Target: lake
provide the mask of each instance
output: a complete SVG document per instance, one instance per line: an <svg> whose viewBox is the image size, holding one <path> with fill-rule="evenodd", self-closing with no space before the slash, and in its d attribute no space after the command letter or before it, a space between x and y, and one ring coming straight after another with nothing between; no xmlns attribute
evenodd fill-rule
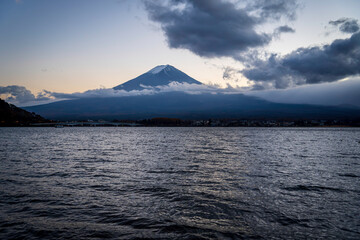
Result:
<svg viewBox="0 0 360 240"><path fill-rule="evenodd" d="M144 127L134 128L0 128L0 239L209 239L360 239L360 128L148 128Z"/></svg>

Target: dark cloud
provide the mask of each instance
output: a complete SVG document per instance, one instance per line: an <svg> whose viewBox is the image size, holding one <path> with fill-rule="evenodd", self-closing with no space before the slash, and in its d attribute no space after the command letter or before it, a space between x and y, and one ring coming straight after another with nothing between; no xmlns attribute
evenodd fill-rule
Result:
<svg viewBox="0 0 360 240"><path fill-rule="evenodd" d="M295 29L292 28L286 25L282 26L281 26L275 29L274 32L274 37L278 37L283 33L295 33Z"/></svg>
<svg viewBox="0 0 360 240"><path fill-rule="evenodd" d="M334 26L339 26L340 31L344 32L345 33L354 33L358 31L359 31L360 27L359 28L358 20L349 18L342 18L335 21L331 21L328 23Z"/></svg>
<svg viewBox="0 0 360 240"><path fill-rule="evenodd" d="M207 57L222 57L226 56L238 59L240 54L250 49L267 45L272 40L272 34L260 33L255 31L256 27L272 19L278 19L283 16L293 18L296 5L295 0L263 0L253 1L244 7L241 8L234 3L226 1L214 0L184 0L152 1L144 1L146 9L151 20L160 23L161 27L165 34L170 48L178 48L187 49L200 56Z"/></svg>
<svg viewBox="0 0 360 240"><path fill-rule="evenodd" d="M223 79L227 81L233 81L237 82L239 80L236 78L236 74L239 73L239 70L236 69L231 67L225 67L223 74Z"/></svg>
<svg viewBox="0 0 360 240"><path fill-rule="evenodd" d="M252 67L241 71L247 78L254 81L256 88L262 87L267 88L285 88L298 85L328 82L333 82L350 76L354 76L360 74L360 33L355 33L350 38L344 39L338 39L334 41L329 45L325 45L321 47L300 48L285 56L271 55L266 61L256 60L251 63Z"/></svg>
<svg viewBox="0 0 360 240"><path fill-rule="evenodd" d="M285 15L288 19L293 20L296 18L296 10L298 7L297 1L293 0L259 0L250 0L247 9L257 12L260 18L264 20L271 19L278 20Z"/></svg>
<svg viewBox="0 0 360 240"><path fill-rule="evenodd" d="M286 25L282 26L281 26L275 29L276 32L283 33L294 33L295 31L294 29Z"/></svg>

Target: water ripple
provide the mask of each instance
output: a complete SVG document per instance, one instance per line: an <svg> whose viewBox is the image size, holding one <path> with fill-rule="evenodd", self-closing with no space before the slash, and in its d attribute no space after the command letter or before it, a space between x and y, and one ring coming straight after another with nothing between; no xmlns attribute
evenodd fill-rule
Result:
<svg viewBox="0 0 360 240"><path fill-rule="evenodd" d="M256 128L65 128L61 129L39 128L0 128L0 239L360 239L359 211L360 207L360 149L357 141L360 137L360 129Z"/></svg>

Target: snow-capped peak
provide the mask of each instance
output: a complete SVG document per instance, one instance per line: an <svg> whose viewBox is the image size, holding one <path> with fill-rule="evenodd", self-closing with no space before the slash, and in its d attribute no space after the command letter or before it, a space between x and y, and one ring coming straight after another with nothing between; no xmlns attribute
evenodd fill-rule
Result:
<svg viewBox="0 0 360 240"><path fill-rule="evenodd" d="M160 72L164 69L170 65L160 65L158 66L157 66L149 71L149 73L156 74Z"/></svg>
<svg viewBox="0 0 360 240"><path fill-rule="evenodd" d="M140 90L147 89L143 86L152 86L150 87L163 86L168 85L173 82L185 83L194 84L203 84L197 81L181 71L170 65L160 65L143 74L142 74L135 78L113 88L116 90L126 90L124 91Z"/></svg>

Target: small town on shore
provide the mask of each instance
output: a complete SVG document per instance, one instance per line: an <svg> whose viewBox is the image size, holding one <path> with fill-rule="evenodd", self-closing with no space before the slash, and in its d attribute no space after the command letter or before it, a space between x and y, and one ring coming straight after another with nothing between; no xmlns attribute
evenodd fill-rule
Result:
<svg viewBox="0 0 360 240"><path fill-rule="evenodd" d="M352 120L288 120L284 119L280 120L252 119L219 119L197 120L185 120L174 118L151 118L153 119L135 120L115 120L111 121L99 120L63 121L54 121L38 123L32 123L27 126L40 127L360 127L360 121Z"/></svg>

